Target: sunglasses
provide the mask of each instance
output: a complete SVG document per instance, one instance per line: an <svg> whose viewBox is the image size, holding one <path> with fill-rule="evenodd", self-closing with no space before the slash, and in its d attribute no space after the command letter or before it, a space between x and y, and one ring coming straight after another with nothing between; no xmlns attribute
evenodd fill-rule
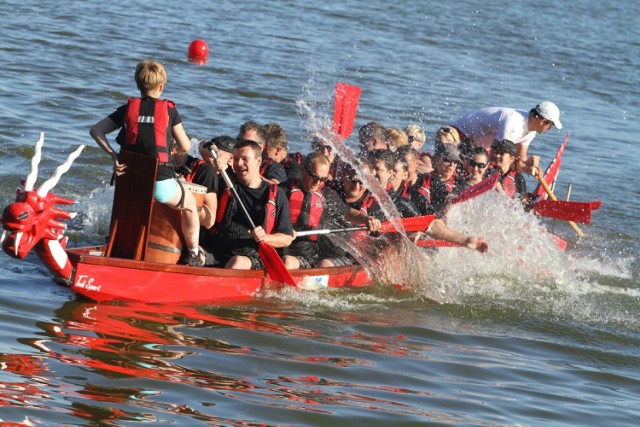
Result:
<svg viewBox="0 0 640 427"><path fill-rule="evenodd" d="M303 164L304 169L305 171L309 176L311 178L315 181L317 182L326 183L328 179L328 176L323 177L319 177L319 176L313 173L309 170L309 166L307 164Z"/></svg>
<svg viewBox="0 0 640 427"><path fill-rule="evenodd" d="M317 145L315 149L317 150L315 151L321 151L319 152L326 150L329 152L332 152L333 148L332 146L328 145Z"/></svg>
<svg viewBox="0 0 640 427"><path fill-rule="evenodd" d="M473 161L475 160L471 160L468 162L470 167L477 167L483 169L487 167L488 165L487 163L479 162Z"/></svg>
<svg viewBox="0 0 640 427"><path fill-rule="evenodd" d="M417 139L415 136L414 136L408 136L408 142L410 143L418 140Z"/></svg>

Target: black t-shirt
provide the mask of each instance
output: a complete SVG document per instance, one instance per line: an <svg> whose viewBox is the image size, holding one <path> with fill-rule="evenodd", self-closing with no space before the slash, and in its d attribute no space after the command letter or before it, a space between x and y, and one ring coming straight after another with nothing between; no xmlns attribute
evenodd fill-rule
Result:
<svg viewBox="0 0 640 427"><path fill-rule="evenodd" d="M257 250L258 245L250 234L251 227L242 210L235 202L233 195L229 195L227 211L223 224L217 224L216 244L217 249L231 255L243 255L251 251ZM247 209L256 226L265 226L266 205L269 199L269 184L263 182L259 188L253 189L237 183L234 186L242 202ZM276 219L271 234L278 233L292 235L293 231L288 201L282 189L278 187L276 199Z"/></svg>
<svg viewBox="0 0 640 427"><path fill-rule="evenodd" d="M108 117L121 129L116 138L116 142L125 149L133 151L138 153L155 156L156 151L155 140L155 133L153 123L139 123L138 130L138 140L139 144L133 145L126 145L126 130L124 126L128 104L124 104ZM144 97L141 99L140 112L141 115L150 116L154 116L156 98ZM159 181L175 177L174 167L169 163L159 165L155 181ZM168 108L169 115L168 128L170 130L175 126L183 122L176 108Z"/></svg>

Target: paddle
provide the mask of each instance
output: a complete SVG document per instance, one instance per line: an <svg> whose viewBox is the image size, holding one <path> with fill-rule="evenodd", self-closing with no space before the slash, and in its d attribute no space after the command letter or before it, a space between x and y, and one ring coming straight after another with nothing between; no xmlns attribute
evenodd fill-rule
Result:
<svg viewBox="0 0 640 427"><path fill-rule="evenodd" d="M562 157L564 152L570 136L570 131L566 136L563 142L557 151L554 157L547 168L544 175L545 181L549 184L553 184L557 178L562 162ZM534 192L536 199L546 199L547 195L542 185L538 185L538 186Z"/></svg>
<svg viewBox="0 0 640 427"><path fill-rule="evenodd" d="M541 168L536 167L536 168L532 170L533 174L538 180L545 190L548 196L554 201L558 200L554 194L545 180L540 169ZM578 237L584 237L584 234L576 224L572 221L567 221L574 230L577 233Z"/></svg>
<svg viewBox="0 0 640 427"><path fill-rule="evenodd" d="M556 200L540 200L533 205L533 210L538 214L542 216L568 221L572 221L587 224L591 224L592 214L592 210L598 210L601 204L601 201L584 202L580 202Z"/></svg>
<svg viewBox="0 0 640 427"><path fill-rule="evenodd" d="M333 127L333 132L338 135L343 139L347 139L352 133L360 96L362 90L357 86L351 85L344 83L336 83L336 90L334 104Z"/></svg>
<svg viewBox="0 0 640 427"><path fill-rule="evenodd" d="M435 215L426 215L424 216L414 217L398 219L406 232L425 231L436 217ZM335 229L325 229L309 230L297 232L297 237L302 237L312 235L321 235L334 233L347 232L366 230L367 226L356 226L354 227ZM399 231L395 224L389 221L384 221L379 233L396 232Z"/></svg>
<svg viewBox="0 0 640 427"><path fill-rule="evenodd" d="M268 274L273 280L296 287L296 283L285 266L282 260L275 249L264 241L258 242L258 252ZM225 170L220 171L226 184L230 189L234 198L240 207L245 217L249 223L252 229L257 228L247 209L243 203ZM218 156L217 153L213 147L210 151L215 160Z"/></svg>
<svg viewBox="0 0 640 427"><path fill-rule="evenodd" d="M478 196L494 188L500 176L500 173L494 173L482 181L462 191L458 195L451 199L451 204L460 203L470 199Z"/></svg>

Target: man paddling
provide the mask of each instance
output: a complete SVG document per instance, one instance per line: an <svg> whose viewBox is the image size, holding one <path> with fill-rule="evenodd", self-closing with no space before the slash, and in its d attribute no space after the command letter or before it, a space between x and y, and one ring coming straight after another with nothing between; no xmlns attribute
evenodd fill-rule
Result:
<svg viewBox="0 0 640 427"><path fill-rule="evenodd" d="M262 161L262 149L256 142L248 140L239 140L233 151L234 187L257 227L253 230L228 188L220 194L216 218L216 223L212 242L209 248L215 258L217 265L223 265L227 268L238 269L260 269L264 268L258 252L258 242L264 242L275 248L282 248L289 245L293 239L293 233L288 200L284 192L277 185L265 183L260 174L260 165Z"/></svg>
<svg viewBox="0 0 640 427"><path fill-rule="evenodd" d="M285 169L280 163L271 159L267 156L266 149L268 140L274 140L285 141L276 143L287 145L287 140L286 133L282 127L276 124L270 124L262 126L255 122L250 121L245 123L240 127L237 139L245 139L253 141L257 143L263 151L262 155L262 159L259 171L263 179L269 183L274 184L278 184L286 182L287 176Z"/></svg>
<svg viewBox="0 0 640 427"><path fill-rule="evenodd" d="M560 120L560 110L553 102L543 101L528 111L502 107L491 107L479 109L466 114L455 121L453 125L460 133L463 144L482 147L489 150L494 141L507 140L513 141L517 147L517 154L519 158L518 171L525 169L530 172L532 166L538 166L538 156L528 157L528 147L537 134L543 134L549 130L555 125L558 129L562 129L562 124Z"/></svg>
<svg viewBox="0 0 640 427"><path fill-rule="evenodd" d="M325 185L329 176L330 162L326 156L319 152L314 152L304 158L301 165L300 177L290 181L287 190L293 226L296 232L317 229L321 227L334 227L347 220L355 224L366 224L369 232L379 231L381 225L380 221L374 217L350 210L348 206L342 201L336 191ZM287 269L311 268L315 266L320 256L319 236L315 235L297 237L291 245L284 250L285 255L283 260Z"/></svg>

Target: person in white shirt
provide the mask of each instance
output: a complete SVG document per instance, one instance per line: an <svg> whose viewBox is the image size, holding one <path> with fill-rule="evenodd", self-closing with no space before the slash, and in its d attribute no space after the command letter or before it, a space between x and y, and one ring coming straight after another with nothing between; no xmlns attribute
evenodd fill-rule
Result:
<svg viewBox="0 0 640 427"><path fill-rule="evenodd" d="M463 143L472 146L482 147L489 150L494 141L506 139L514 142L517 148L519 161L518 169L530 171L531 166L537 166L539 156L533 156L530 160L527 154L529 145L536 135L545 133L555 125L559 129L563 129L560 120L560 109L552 102L544 100L529 111L502 107L492 107L484 108L470 112L456 120L453 125L459 132Z"/></svg>

